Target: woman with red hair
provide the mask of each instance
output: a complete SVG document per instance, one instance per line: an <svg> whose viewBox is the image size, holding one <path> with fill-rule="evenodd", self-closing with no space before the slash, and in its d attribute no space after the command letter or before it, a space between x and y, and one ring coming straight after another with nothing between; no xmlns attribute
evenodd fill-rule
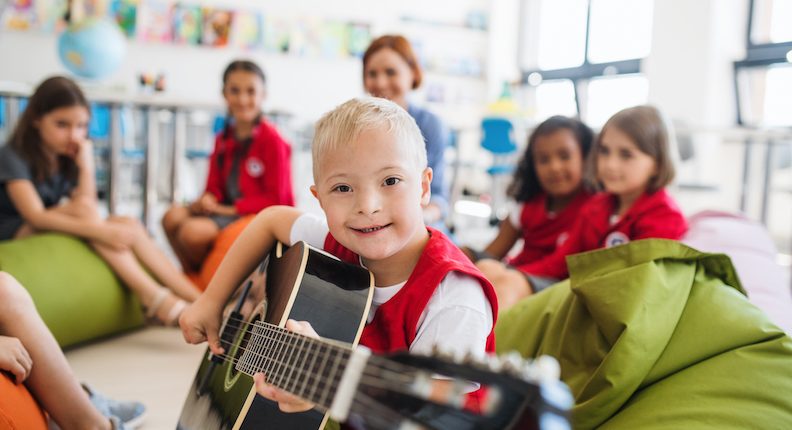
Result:
<svg viewBox="0 0 792 430"><path fill-rule="evenodd" d="M447 192L444 182L444 154L449 135L448 130L440 119L432 113L409 102L407 98L409 92L419 87L422 81L423 74L415 54L408 40L401 35L385 35L373 40L363 55L363 82L365 90L373 96L389 99L404 108L415 120L424 138L426 145L428 166L434 171L431 187L431 200L428 206L424 208L424 220L430 224L439 224L448 210Z"/></svg>

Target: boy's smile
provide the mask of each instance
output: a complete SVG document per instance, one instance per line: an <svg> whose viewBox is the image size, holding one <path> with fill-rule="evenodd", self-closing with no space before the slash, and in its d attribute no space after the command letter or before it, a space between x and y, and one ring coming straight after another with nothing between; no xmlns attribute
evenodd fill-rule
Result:
<svg viewBox="0 0 792 430"><path fill-rule="evenodd" d="M364 264L374 273L378 285L388 285L406 280L418 259L429 236L423 221L422 206L427 204L430 196L431 169L422 170L406 148L410 143L398 142L392 134L381 128L362 131L355 142L342 144L334 150L328 151L317 170L316 184L312 189L326 215L330 231L339 243L361 256Z"/></svg>
<svg viewBox="0 0 792 430"><path fill-rule="evenodd" d="M356 228L352 227L352 229L361 234L366 235L367 235L380 232L384 229L390 227L393 223L381 226L372 226L368 227Z"/></svg>

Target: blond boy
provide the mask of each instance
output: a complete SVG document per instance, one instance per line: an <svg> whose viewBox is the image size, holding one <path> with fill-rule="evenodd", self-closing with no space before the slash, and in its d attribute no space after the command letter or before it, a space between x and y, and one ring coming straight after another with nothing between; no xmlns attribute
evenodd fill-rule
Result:
<svg viewBox="0 0 792 430"><path fill-rule="evenodd" d="M304 213L290 207L270 207L261 212L234 244L205 292L180 318L185 340L193 344L207 341L214 354L222 353L218 335L222 309L231 293L272 247L276 240L289 244L302 240L351 263L362 265L373 273L376 287L372 307L360 343L377 352L409 351L427 353L436 345L445 350L480 355L494 351L493 326L498 307L491 285L460 251L441 233L424 225L422 209L429 202L432 171L427 165L425 147L419 129L407 112L397 105L384 99L370 97L350 100L323 116L317 124L312 148L314 181L311 192L318 200L326 218ZM261 374L256 376L257 391L263 396L278 402L283 411L306 410L309 405L265 383ZM314 334L309 324L290 321L286 327L305 334Z"/></svg>

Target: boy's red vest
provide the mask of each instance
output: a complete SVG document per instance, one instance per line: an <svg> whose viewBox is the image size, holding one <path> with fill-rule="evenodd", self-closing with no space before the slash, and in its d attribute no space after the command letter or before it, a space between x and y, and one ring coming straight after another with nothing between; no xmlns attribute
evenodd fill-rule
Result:
<svg viewBox="0 0 792 430"><path fill-rule="evenodd" d="M439 284L452 270L475 278L479 282L491 306L493 317L493 328L487 338L486 349L487 353L495 353L494 325L497 317L497 299L492 285L459 249L445 235L431 227L427 227L430 234L430 238L406 283L399 292L386 302L379 306L372 321L365 326L359 343L375 352L384 353L407 350L415 338L419 319ZM360 264L359 256L338 243L329 232L325 241L324 249L344 261L354 264ZM482 389L470 394L468 405L474 409L482 395Z"/></svg>

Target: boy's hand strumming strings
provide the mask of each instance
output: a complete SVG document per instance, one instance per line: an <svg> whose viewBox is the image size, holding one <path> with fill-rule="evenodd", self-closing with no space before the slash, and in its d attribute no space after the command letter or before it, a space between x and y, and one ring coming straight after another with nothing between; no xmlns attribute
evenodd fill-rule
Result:
<svg viewBox="0 0 792 430"><path fill-rule="evenodd" d="M222 355L225 351L224 346L220 344L219 331L223 305L215 303L205 295L202 295L181 314L179 322L185 341L191 344L197 344L207 341L208 346L213 354L218 355Z"/></svg>

